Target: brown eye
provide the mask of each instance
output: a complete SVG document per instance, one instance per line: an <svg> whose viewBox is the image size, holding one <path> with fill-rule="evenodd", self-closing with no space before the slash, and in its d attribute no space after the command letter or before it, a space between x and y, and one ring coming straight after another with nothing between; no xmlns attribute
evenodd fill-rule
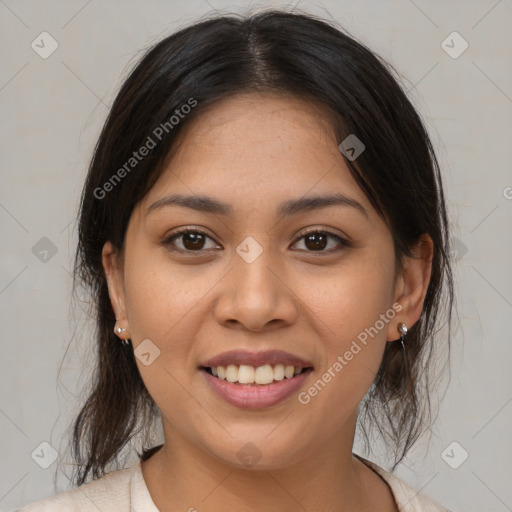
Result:
<svg viewBox="0 0 512 512"><path fill-rule="evenodd" d="M189 232L189 233L182 235L183 239L183 246L188 250L193 250L202 249L205 243L205 238L203 234L193 232Z"/></svg>
<svg viewBox="0 0 512 512"><path fill-rule="evenodd" d="M162 243L173 250L185 252L201 252L202 250L206 250L218 247L215 243L213 247L205 247L207 240L213 241L206 233L195 230L184 230L170 236ZM181 239L181 244L176 242Z"/></svg>
<svg viewBox="0 0 512 512"><path fill-rule="evenodd" d="M324 249L327 245L327 241L328 237L323 233L313 233L305 236L305 244L308 249L315 250L320 250Z"/></svg>
<svg viewBox="0 0 512 512"><path fill-rule="evenodd" d="M304 244L306 252L331 252L332 250L336 250L336 245L344 247L348 247L349 245L348 241L335 234L328 231L324 231L316 230L303 234L299 241L304 240ZM339 244L335 244L327 249L330 240L337 240Z"/></svg>

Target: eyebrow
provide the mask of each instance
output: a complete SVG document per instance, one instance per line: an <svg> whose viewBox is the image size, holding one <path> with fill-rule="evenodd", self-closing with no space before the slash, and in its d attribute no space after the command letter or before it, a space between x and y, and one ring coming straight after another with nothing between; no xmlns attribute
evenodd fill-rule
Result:
<svg viewBox="0 0 512 512"><path fill-rule="evenodd" d="M279 205L277 212L278 218L281 218L326 207L337 206L351 207L368 217L368 212L358 201L342 194L338 193L337 194L303 197L286 201ZM228 216L233 215L233 207L230 205L207 196L190 196L179 194L172 194L157 201L147 208L146 215L155 210L165 206L179 206L193 209L197 211L219 215Z"/></svg>

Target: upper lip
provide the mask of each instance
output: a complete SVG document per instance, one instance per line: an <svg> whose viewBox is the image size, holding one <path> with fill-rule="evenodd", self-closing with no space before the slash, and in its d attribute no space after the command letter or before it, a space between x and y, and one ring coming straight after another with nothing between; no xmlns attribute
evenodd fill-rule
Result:
<svg viewBox="0 0 512 512"><path fill-rule="evenodd" d="M247 365L257 367L267 364L276 365L276 364L291 365L295 367L303 368L312 367L312 364L292 354L279 350L271 350L256 352L252 352L244 350L233 350L216 355L201 364L202 367L209 367L226 366L230 364L239 365Z"/></svg>

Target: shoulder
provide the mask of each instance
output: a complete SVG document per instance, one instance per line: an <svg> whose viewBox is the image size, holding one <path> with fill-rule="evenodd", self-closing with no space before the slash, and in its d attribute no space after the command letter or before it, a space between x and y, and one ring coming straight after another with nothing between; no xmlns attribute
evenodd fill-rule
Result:
<svg viewBox="0 0 512 512"><path fill-rule="evenodd" d="M78 512L85 512L103 510L111 512L125 512L130 510L130 488L132 477L138 465L126 469L114 471L106 474L100 478L89 482L73 489L48 498L33 502L21 508L18 512L67 512L71 510Z"/></svg>
<svg viewBox="0 0 512 512"><path fill-rule="evenodd" d="M411 487L395 475L385 470L374 463L360 457L358 458L383 478L389 486L397 503L400 512L450 512L449 510L440 506Z"/></svg>

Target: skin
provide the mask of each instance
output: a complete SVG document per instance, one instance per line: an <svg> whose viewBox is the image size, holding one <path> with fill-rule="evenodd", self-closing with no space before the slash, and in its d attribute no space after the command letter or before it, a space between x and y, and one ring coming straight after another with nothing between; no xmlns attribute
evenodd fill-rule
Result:
<svg viewBox="0 0 512 512"><path fill-rule="evenodd" d="M320 106L293 97L244 94L214 103L186 125L160 179L132 212L122 253L107 242L103 250L103 262L118 326L128 329L120 337L131 338L134 348L148 338L160 349L160 356L147 366L136 360L146 386L162 412L165 441L163 448L142 464L143 475L155 505L163 512L194 509L212 512L232 510L294 512L298 510L395 511L396 506L388 485L375 473L352 455L357 408L376 376L386 344L398 340L398 322L412 326L420 316L431 273L432 241L425 234L415 248L416 257L404 260L404 273L396 273L393 240L389 229L352 178ZM299 391L307 390L350 346L352 341L397 302L403 308L306 406L298 402L296 394L275 406L257 411L241 410L227 403L211 391L197 366L215 355L235 348L256 351L279 348L311 362L315 369ZM349 206L331 206L278 219L275 210L284 200L339 192L361 203L367 214ZM146 213L149 205L172 193L210 196L233 206L233 215L210 214L178 206L165 206ZM204 244L186 254L170 250L172 243L164 244L165 237L190 226L207 233ZM327 230L350 241L346 248L333 236L318 250L302 236L304 228ZM249 264L235 252L238 245L250 235L264 250L256 260ZM250 441L262 456L252 468L246 468L236 454ZM174 240L174 247L185 249L186 236Z"/></svg>

